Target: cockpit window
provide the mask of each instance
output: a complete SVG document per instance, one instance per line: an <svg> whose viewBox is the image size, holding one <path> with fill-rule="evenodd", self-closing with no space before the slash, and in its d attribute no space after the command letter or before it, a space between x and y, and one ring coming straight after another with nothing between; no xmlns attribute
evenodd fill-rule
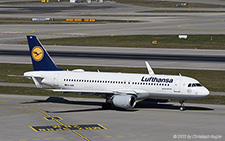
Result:
<svg viewBox="0 0 225 141"><path fill-rule="evenodd" d="M198 87L199 87L203 86L199 83L196 83L197 88Z"/></svg>
<svg viewBox="0 0 225 141"><path fill-rule="evenodd" d="M189 82L188 87L201 87L203 86L199 83L190 83Z"/></svg>

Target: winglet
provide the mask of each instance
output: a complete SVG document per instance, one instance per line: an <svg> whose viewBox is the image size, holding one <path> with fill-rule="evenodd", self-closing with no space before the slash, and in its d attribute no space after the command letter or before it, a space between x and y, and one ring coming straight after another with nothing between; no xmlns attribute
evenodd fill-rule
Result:
<svg viewBox="0 0 225 141"><path fill-rule="evenodd" d="M145 61L146 66L149 74L155 74L151 67L147 61Z"/></svg>

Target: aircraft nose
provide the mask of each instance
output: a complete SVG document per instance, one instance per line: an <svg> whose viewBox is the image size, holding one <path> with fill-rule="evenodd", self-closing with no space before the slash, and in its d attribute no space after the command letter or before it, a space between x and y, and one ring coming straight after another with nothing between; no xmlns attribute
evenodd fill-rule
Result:
<svg viewBox="0 0 225 141"><path fill-rule="evenodd" d="M207 88L203 87L202 94L202 96L206 97L209 96L210 92Z"/></svg>

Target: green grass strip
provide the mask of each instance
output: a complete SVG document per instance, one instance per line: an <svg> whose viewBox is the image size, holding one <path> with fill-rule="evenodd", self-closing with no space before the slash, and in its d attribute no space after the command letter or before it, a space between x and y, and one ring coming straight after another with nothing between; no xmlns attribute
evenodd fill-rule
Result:
<svg viewBox="0 0 225 141"><path fill-rule="evenodd" d="M63 38L45 39L41 39L41 42L46 45L55 45L76 46L95 46L114 47L125 47L146 48L171 48L192 49L225 49L225 45L224 47L225 41L225 35L188 35L188 39L180 39L179 40L178 35L132 35L128 36L106 36L84 37L77 37ZM152 41L156 40L158 45L154 45L153 46ZM21 44L27 44L27 42L21 42Z"/></svg>
<svg viewBox="0 0 225 141"><path fill-rule="evenodd" d="M225 11L210 11L196 10L154 10L150 11L142 11L138 13L224 13Z"/></svg>
<svg viewBox="0 0 225 141"><path fill-rule="evenodd" d="M10 94L23 95L27 95L44 96L56 96L71 97L92 98L99 98L98 96L94 96L82 95L70 93L63 94L60 92L56 92L48 91L40 89L35 88L19 87L14 87L0 86L0 94Z"/></svg>
<svg viewBox="0 0 225 141"><path fill-rule="evenodd" d="M150 0L152 1L148 0L120 0L120 3L125 4L129 4L133 5L149 7L160 8L224 8L225 6L223 5L210 4L198 3L189 3L189 1L187 6L177 7L176 4L179 4L184 3L186 2L178 1L177 2L171 1L158 1ZM116 2L118 2L117 0Z"/></svg>
<svg viewBox="0 0 225 141"><path fill-rule="evenodd" d="M217 95L211 95L207 97L200 100L187 101L187 103L194 103L209 104L216 104L225 105L225 96Z"/></svg>

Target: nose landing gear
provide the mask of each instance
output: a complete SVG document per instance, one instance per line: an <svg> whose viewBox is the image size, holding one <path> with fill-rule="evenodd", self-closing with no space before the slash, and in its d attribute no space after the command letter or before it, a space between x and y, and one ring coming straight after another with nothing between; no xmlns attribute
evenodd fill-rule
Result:
<svg viewBox="0 0 225 141"><path fill-rule="evenodd" d="M179 101L180 105L181 103L180 111L184 111L185 110L184 101Z"/></svg>

